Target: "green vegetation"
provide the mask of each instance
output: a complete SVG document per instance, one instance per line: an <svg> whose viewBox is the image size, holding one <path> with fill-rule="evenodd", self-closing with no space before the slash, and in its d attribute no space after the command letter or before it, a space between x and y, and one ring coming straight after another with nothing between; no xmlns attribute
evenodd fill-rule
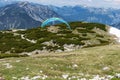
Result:
<svg viewBox="0 0 120 80"><path fill-rule="evenodd" d="M64 24L58 24L54 26L60 27L57 33L53 33L47 29L51 27L41 28L35 28L24 31L19 31L15 32L9 31L1 31L0 34L0 49L1 53L7 53L5 52L15 53L30 52L36 50L43 50L43 47L46 47L48 50L53 51L59 49L65 50L64 49L64 44L69 44L67 45L73 44L85 47L97 46L106 45L112 43L113 41L110 35L107 34L107 27L105 25L97 23L91 23L75 22L71 22L70 25L72 29L73 30L66 29L66 25ZM44 44L42 43L51 41L51 40L56 44L58 45L56 46L47 46ZM36 43L29 42L33 40L34 41L36 41ZM22 39L21 35L23 35L24 39Z"/></svg>
<svg viewBox="0 0 120 80"><path fill-rule="evenodd" d="M95 28L95 27L105 31L107 31L106 26L104 24L96 23L91 23L77 22L72 22L70 23L69 23L72 29L74 29L78 27L84 28L88 30L91 30ZM61 26L61 29L64 29L62 28L66 29L66 25L64 24L59 24L55 26Z"/></svg>
<svg viewBox="0 0 120 80"><path fill-rule="evenodd" d="M102 24L94 23L73 22L71 22L70 25L72 28L72 30L66 29L66 26L63 24L58 24L53 27L39 28L35 28L24 31L15 31L17 32L11 31L1 31L0 34L0 77L5 78L5 80L25 80L22 78L29 78L35 80L64 80L68 79L75 80L83 78L88 79L93 79L95 76L104 77L104 78L112 76L111 80L119 80L119 78L115 76L117 75L115 74L120 74L120 53L119 55L120 49L120 45L112 45L114 42L113 38L108 34L108 27ZM80 46L81 49L76 50L71 52L53 53L54 52L58 50L62 50L63 51L65 50L64 45L65 47L65 44L69 46L70 45L76 45L72 47ZM30 56L18 54L19 53L29 52L34 53L31 51L38 50L45 50L51 51L47 54L38 54ZM55 30L58 26L58 30L54 32L54 28ZM34 78L38 78L39 79L34 79ZM15 57L17 58L12 58Z"/></svg>
<svg viewBox="0 0 120 80"><path fill-rule="evenodd" d="M33 45L33 44L25 40L21 39L20 35L14 36L13 33L6 33L8 32L2 33L1 31L0 36L1 36L0 41L0 49L1 53L4 53L8 51L12 53L20 53L25 51L25 48L27 48Z"/></svg>
<svg viewBox="0 0 120 80"><path fill-rule="evenodd" d="M15 57L28 57L28 55L26 54L22 55L18 54L0 54L0 59L4 58Z"/></svg>
<svg viewBox="0 0 120 80"><path fill-rule="evenodd" d="M99 75L99 77L102 77L113 76L112 80L119 80L120 78L115 77L116 73L120 73L120 53L119 55L120 49L120 45L106 45L108 46L103 46L86 48L78 50L72 52L54 53L44 54L32 55L31 57L17 58L9 58L1 59L0 62L0 76L4 78L6 79L4 80L14 80L15 77L16 79L17 80L22 78L23 77L27 77L27 75L30 79L36 76L41 76L40 79L35 79L38 80L43 80L43 78L45 78L45 80L67 80L62 76L64 75L68 75L67 79L70 78L72 79L70 80L77 80L82 78L91 79L97 75ZM8 64L13 67L9 67L5 65ZM44 77L45 76L46 76L48 77ZM108 80L110 80L109 78Z"/></svg>

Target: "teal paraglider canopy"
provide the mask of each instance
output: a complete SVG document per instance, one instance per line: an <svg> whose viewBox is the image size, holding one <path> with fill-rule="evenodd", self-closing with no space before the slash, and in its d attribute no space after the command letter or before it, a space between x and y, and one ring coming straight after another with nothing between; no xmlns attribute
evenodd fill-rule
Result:
<svg viewBox="0 0 120 80"><path fill-rule="evenodd" d="M56 21L59 21L66 24L67 26L67 28L71 29L70 25L64 20L60 18L52 17L54 18L50 18L44 21L41 26L42 28L46 26L48 23Z"/></svg>

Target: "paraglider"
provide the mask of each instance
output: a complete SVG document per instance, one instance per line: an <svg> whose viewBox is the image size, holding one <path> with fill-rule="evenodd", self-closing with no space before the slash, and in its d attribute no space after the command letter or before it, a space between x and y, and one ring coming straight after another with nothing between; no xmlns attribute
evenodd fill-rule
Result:
<svg viewBox="0 0 120 80"><path fill-rule="evenodd" d="M68 29L71 29L70 25L64 20L60 18L52 17L54 18L50 18L44 21L41 25L42 28L46 26L48 23L56 21L59 21L66 24Z"/></svg>

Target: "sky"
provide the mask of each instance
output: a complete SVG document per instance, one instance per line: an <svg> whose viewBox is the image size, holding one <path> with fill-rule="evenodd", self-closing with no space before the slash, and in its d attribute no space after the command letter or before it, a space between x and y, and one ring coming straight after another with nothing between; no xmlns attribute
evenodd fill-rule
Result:
<svg viewBox="0 0 120 80"><path fill-rule="evenodd" d="M108 7L116 8L120 8L120 0L26 0L28 1L42 4L49 5L62 6L70 5L71 6L77 5L81 5L95 7L101 7L110 8ZM20 0L23 1L27 1L25 0Z"/></svg>

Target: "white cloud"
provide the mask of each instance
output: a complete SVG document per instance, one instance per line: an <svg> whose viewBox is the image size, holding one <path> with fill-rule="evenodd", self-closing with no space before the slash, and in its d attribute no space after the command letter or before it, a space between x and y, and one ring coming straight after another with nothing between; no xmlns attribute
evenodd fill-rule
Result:
<svg viewBox="0 0 120 80"><path fill-rule="evenodd" d="M92 0L87 0L90 2L92 2Z"/></svg>
<svg viewBox="0 0 120 80"><path fill-rule="evenodd" d="M113 0L105 0L103 1L111 2Z"/></svg>
<svg viewBox="0 0 120 80"><path fill-rule="evenodd" d="M45 4L58 6L71 5L71 6L78 5L84 5L89 6L102 7L107 7L120 8L120 0L27 0L28 1L29 1L37 3ZM21 1L25 1L25 0L21 0Z"/></svg>
<svg viewBox="0 0 120 80"><path fill-rule="evenodd" d="M120 4L120 0L114 0L115 3Z"/></svg>

